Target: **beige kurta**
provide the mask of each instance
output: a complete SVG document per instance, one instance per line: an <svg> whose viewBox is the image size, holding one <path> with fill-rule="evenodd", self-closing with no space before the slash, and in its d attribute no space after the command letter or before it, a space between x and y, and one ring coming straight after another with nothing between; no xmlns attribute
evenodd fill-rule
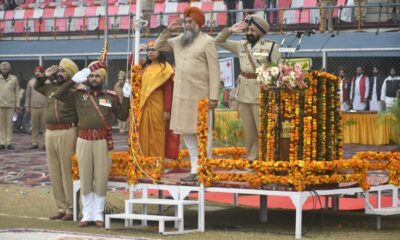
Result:
<svg viewBox="0 0 400 240"><path fill-rule="evenodd" d="M190 45L183 47L180 42L182 35L169 39L170 35L170 31L166 30L161 33L156 42L155 47L160 51L174 51L176 67L175 68L175 77L173 93L173 100L172 104L170 128L176 133L183 134L193 134L197 132L197 104L200 98L208 98L212 100L218 100L220 73L217 50L214 39L201 31L197 38Z"/></svg>
<svg viewBox="0 0 400 240"><path fill-rule="evenodd" d="M225 28L220 34L218 34L215 40L217 45L222 47L235 54L239 57L240 65L240 70L247 73L255 73L255 69L253 68L245 49L246 47L251 55L254 63L257 67L263 64L270 63L277 64L281 59L279 51L278 53L279 45L272 41L262 39L256 43L256 44L252 49L247 40L236 41L232 40L227 40L231 35L229 28ZM260 85L256 79L248 79L239 74L238 94L237 98L239 102L257 104L259 104L259 99Z"/></svg>

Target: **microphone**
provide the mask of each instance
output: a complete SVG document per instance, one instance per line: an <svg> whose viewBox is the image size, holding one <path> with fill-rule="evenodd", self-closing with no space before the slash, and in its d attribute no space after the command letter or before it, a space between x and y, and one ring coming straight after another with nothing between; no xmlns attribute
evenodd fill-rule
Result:
<svg viewBox="0 0 400 240"><path fill-rule="evenodd" d="M312 29L314 30L300 31L295 31L295 34L297 38L301 38L303 36L307 36L314 35L316 34L316 30Z"/></svg>

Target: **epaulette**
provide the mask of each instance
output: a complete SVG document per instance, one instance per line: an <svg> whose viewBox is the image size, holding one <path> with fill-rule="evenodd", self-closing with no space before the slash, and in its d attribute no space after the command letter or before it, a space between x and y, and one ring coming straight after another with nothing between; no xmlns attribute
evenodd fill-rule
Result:
<svg viewBox="0 0 400 240"><path fill-rule="evenodd" d="M87 86L83 84L79 83L80 84L77 84L73 87L78 91L87 91Z"/></svg>
<svg viewBox="0 0 400 240"><path fill-rule="evenodd" d="M111 90L106 90L106 93L114 96L117 96L116 92Z"/></svg>

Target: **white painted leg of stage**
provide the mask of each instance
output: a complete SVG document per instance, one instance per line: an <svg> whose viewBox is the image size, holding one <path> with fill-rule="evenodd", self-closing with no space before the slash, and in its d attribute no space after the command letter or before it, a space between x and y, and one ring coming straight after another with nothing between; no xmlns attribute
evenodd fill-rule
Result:
<svg viewBox="0 0 400 240"><path fill-rule="evenodd" d="M148 187L146 186L145 185L142 189L142 199L147 199L148 197ZM145 204L143 204L142 207L142 213L143 215L147 215L148 213L148 206ZM140 225L144 226L147 226L147 220L142 220L142 224Z"/></svg>
<svg viewBox="0 0 400 240"><path fill-rule="evenodd" d="M238 205L238 193L233 193L233 207L237 207Z"/></svg>
<svg viewBox="0 0 400 240"><path fill-rule="evenodd" d="M130 185L129 188L129 199L133 199L134 198L135 186L136 185ZM133 225L133 220L129 219L125 219L125 227L132 227ZM128 204L129 205L125 207L125 213L127 213L132 214L133 212L132 206Z"/></svg>
<svg viewBox="0 0 400 240"><path fill-rule="evenodd" d="M399 187L397 187L393 185L392 196L393 196L392 199L392 207L399 207L399 198L398 200Z"/></svg>
<svg viewBox="0 0 400 240"><path fill-rule="evenodd" d="M205 230L205 189L203 184L201 184L200 187L198 194L198 202L199 200L198 209L198 229L200 232L204 232Z"/></svg>
<svg viewBox="0 0 400 240"><path fill-rule="evenodd" d="M263 222L267 222L267 217L268 219L267 212L268 211L267 204L268 196L266 195L260 195L260 221Z"/></svg>
<svg viewBox="0 0 400 240"><path fill-rule="evenodd" d="M164 197L163 190L158 190L158 197L159 199L163 199ZM163 205L158 205L158 214L161 214L163 210Z"/></svg>
<svg viewBox="0 0 400 240"><path fill-rule="evenodd" d="M296 214L295 233L295 239L301 239L302 235L302 210L304 203L309 195L307 192L296 192L292 194L294 195L289 196L296 209Z"/></svg>
<svg viewBox="0 0 400 240"><path fill-rule="evenodd" d="M78 209L79 207L79 198L80 186L80 182L79 180L75 180L73 183L73 221L77 221L77 220L79 213Z"/></svg>

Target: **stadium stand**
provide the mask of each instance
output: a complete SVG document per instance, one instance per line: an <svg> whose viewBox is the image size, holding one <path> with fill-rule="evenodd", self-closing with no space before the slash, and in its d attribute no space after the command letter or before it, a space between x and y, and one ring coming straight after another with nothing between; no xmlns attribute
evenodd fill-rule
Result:
<svg viewBox="0 0 400 240"><path fill-rule="evenodd" d="M0 0L0 34L33 34L42 33L46 34L73 32L89 32L104 30L104 23L105 7L100 0L75 0L71 1L63 0L23 0L15 1L19 5L13 10L5 10L5 6L10 1ZM160 26L166 26L180 15L188 5L196 6L206 12L206 28L221 28L227 24L227 9L223 1L187 1L157 0L154 9L150 24L151 29L155 30ZM291 29L302 30L296 28L306 26L315 27L319 22L319 12L317 0L279 0L277 6L279 10L278 15L279 23L285 25L285 30ZM128 29L130 24L129 13L135 14L136 0L129 6L129 0L108 0L109 10L109 24L108 28L117 31L123 31ZM337 0L337 6L345 6L341 12L335 8L333 15L336 23L340 22L354 27L353 9L346 6L354 7L354 0ZM362 22L379 22L379 4L387 4L393 2L389 0L367 0L365 4L375 4L376 7L366 7L366 16ZM393 7L384 7L381 11L381 22L386 22L392 19ZM265 17L264 0L256 0L254 6L256 10L255 14ZM244 13L238 12L236 21L242 19ZM280 30L276 27L271 29L275 31ZM241 1L237 8L241 9Z"/></svg>

